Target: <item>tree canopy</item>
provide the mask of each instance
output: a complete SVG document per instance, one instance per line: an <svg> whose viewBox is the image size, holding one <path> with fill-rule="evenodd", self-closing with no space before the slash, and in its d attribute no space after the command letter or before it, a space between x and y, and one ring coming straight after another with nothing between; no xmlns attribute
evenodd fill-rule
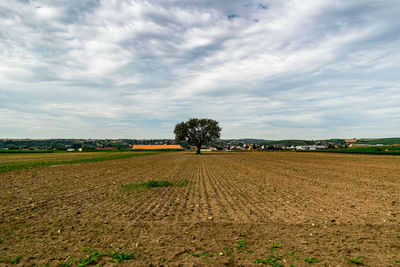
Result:
<svg viewBox="0 0 400 267"><path fill-rule="evenodd" d="M203 145L209 142L217 140L220 136L221 129L219 126L217 121L210 119L205 119L192 118L185 122L181 122L176 125L174 131L175 135L175 139L180 142L185 141L197 147L196 154L200 154L200 150Z"/></svg>

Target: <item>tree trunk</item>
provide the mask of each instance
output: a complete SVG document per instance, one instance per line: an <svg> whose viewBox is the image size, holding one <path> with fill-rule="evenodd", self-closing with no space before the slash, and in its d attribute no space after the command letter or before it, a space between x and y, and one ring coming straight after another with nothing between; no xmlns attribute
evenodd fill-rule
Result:
<svg viewBox="0 0 400 267"><path fill-rule="evenodd" d="M202 146L198 146L196 149L196 154L201 154L201 149L200 151L201 147Z"/></svg>

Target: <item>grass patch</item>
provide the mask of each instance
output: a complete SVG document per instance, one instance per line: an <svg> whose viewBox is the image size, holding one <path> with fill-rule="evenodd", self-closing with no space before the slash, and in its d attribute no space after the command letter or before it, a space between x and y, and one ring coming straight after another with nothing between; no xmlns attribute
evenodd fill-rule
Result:
<svg viewBox="0 0 400 267"><path fill-rule="evenodd" d="M164 187L171 186L175 185L173 183L166 180L159 181L155 180L150 180L145 182L139 183L125 184L121 184L121 188L128 190L132 189L145 188L149 188Z"/></svg>
<svg viewBox="0 0 400 267"><path fill-rule="evenodd" d="M181 187L186 185L190 182L186 179L182 181L186 182L182 183L181 181L177 183L173 183L169 181L165 180L158 181L156 180L151 180L140 183L125 184L121 184L121 189L122 193L130 194L134 194L136 196L141 192L144 190L148 190L153 188L157 188L175 186L179 186ZM118 200L119 200L123 198L123 196L118 195L114 198Z"/></svg>
<svg viewBox="0 0 400 267"><path fill-rule="evenodd" d="M351 147L344 149L339 149L317 150L312 150L296 151L299 152L320 152L337 153L341 153L360 154L364 154L385 155L400 155L400 147L398 146L367 146L365 147Z"/></svg>
<svg viewBox="0 0 400 267"><path fill-rule="evenodd" d="M132 152L110 153L104 153L94 152L87 158L77 158L73 159L69 158L61 159L55 159L39 160L41 159L30 161L18 161L6 162L0 163L0 172L5 172L18 170L25 169L40 168L63 164L72 164L94 162L112 160L144 156L149 155L158 154L158 152ZM79 157L79 154L76 155Z"/></svg>
<svg viewBox="0 0 400 267"><path fill-rule="evenodd" d="M146 182L144 182L140 185L146 188L165 187L170 186L174 185L174 184L168 181L164 180L162 181L150 180Z"/></svg>
<svg viewBox="0 0 400 267"><path fill-rule="evenodd" d="M8 150L0 149L0 154L21 154L21 153L25 154L30 153L30 154L35 153L54 153L54 151L52 150Z"/></svg>
<svg viewBox="0 0 400 267"><path fill-rule="evenodd" d="M175 185L171 182L164 180L162 181L150 180L145 182L139 183L125 184L121 184L121 188L125 190L130 190L135 189L133 190L138 190L142 188L147 188L166 187Z"/></svg>

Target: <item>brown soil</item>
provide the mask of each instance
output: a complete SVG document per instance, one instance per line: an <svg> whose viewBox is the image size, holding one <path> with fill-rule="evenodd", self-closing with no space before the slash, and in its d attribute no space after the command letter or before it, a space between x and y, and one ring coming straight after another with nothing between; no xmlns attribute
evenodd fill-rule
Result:
<svg viewBox="0 0 400 267"><path fill-rule="evenodd" d="M265 259L276 252L282 258L278 262L283 265L306 266L305 258L311 257L322 260L314 266L353 266L346 258L362 257L365 264L371 266L400 266L395 260L400 260L400 156L351 155L316 153L254 152L250 153L211 153L200 155L185 153L169 153L128 159L91 163L53 166L46 168L0 173L0 261L0 265L10 265L9 260L21 254L20 264L26 266L49 264L53 266L72 258L77 259L89 254L84 248L90 248L102 252L119 249L125 252L138 252L132 260L121 262L121 266L154 265L255 265L254 259ZM187 185L138 190L122 190L121 184L139 183L150 179L171 181L177 183L186 179L190 181ZM105 265L115 264L109 256L98 259L98 264ZM213 253L212 257L197 257L192 254ZM294 261L288 252L294 249L298 260ZM244 240L246 249L237 248L239 240ZM271 249L277 241L282 248Z"/></svg>

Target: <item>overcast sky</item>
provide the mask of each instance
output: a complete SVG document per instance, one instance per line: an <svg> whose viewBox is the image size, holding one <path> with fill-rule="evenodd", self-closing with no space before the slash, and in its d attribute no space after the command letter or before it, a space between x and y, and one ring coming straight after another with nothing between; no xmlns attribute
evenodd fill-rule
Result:
<svg viewBox="0 0 400 267"><path fill-rule="evenodd" d="M193 117L214 119L220 122L222 138L307 139L358 137L400 137L400 0L326 0L246 0L242 1L208 0L164 0L142 1L106 0L46 0L35 1L0 0L0 137L57 138L172 138L175 124Z"/></svg>

